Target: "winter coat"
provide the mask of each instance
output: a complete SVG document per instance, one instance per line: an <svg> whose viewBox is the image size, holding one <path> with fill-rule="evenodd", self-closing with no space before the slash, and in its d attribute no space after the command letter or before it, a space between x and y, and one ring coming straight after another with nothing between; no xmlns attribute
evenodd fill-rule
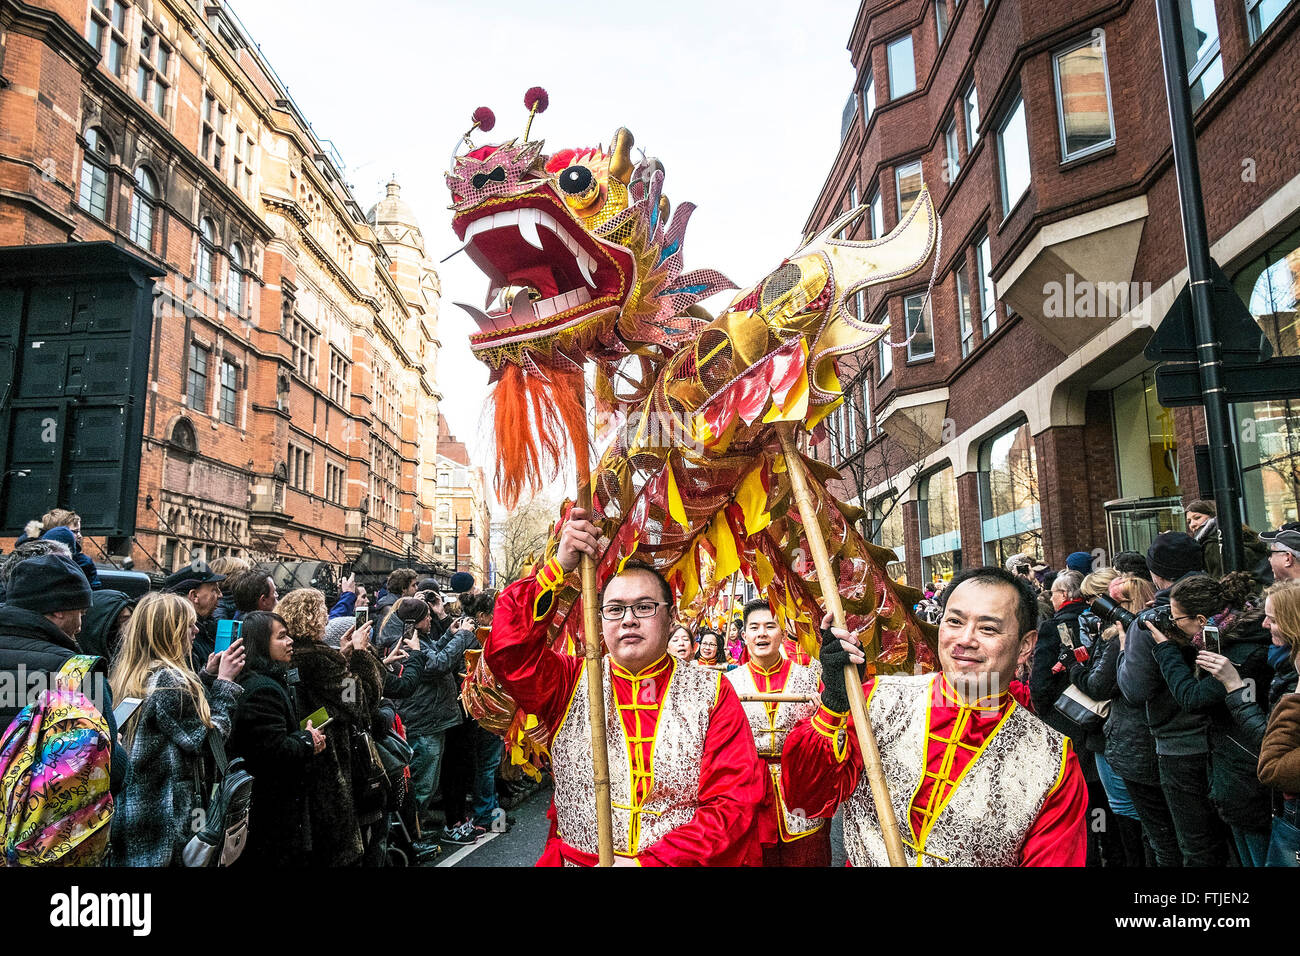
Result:
<svg viewBox="0 0 1300 956"><path fill-rule="evenodd" d="M1288 694L1281 699L1271 715L1261 749L1257 771L1260 781L1265 785L1288 794L1300 794L1300 694Z"/></svg>
<svg viewBox="0 0 1300 956"><path fill-rule="evenodd" d="M254 779L248 843L238 862L238 866L306 866L311 851L311 824L304 778L315 756L310 732L298 729L301 718L297 715L283 673L243 673L239 682L243 689L227 749L230 758L242 757Z"/></svg>
<svg viewBox="0 0 1300 956"><path fill-rule="evenodd" d="M1104 756L1116 773L1126 780L1155 785L1159 783L1155 742L1148 725L1145 706L1131 704L1119 690L1116 673L1120 654L1120 642L1118 636L1108 640L1098 639L1091 645L1089 662L1076 664L1070 669L1070 682L1095 700L1110 700L1110 709L1102 728L1104 737Z"/></svg>
<svg viewBox="0 0 1300 956"><path fill-rule="evenodd" d="M1257 830L1268 830L1271 813L1271 800L1267 789L1261 785L1256 775L1259 753L1233 719L1225 700L1227 695L1223 684L1211 675L1194 673L1196 650L1194 646L1182 646L1171 640L1155 646L1154 653L1173 698L1185 712L1208 716L1211 766L1210 795L1225 823ZM1262 610L1243 611L1222 632L1222 653L1236 668L1243 679L1257 688L1266 688L1272 676L1272 669L1267 662L1268 633L1262 626Z"/></svg>
<svg viewBox="0 0 1300 956"><path fill-rule="evenodd" d="M1118 686L1125 697L1132 705L1145 705L1148 725L1155 740L1157 754L1168 756L1205 754L1209 752L1208 719L1205 714L1189 712L1180 707L1172 695L1155 657L1155 642L1145 623L1153 614L1155 608L1144 610L1129 627L1124 650L1120 655L1117 672ZM1154 592L1155 607L1169 606L1169 587Z"/></svg>
<svg viewBox="0 0 1300 956"><path fill-rule="evenodd" d="M103 589L93 593L91 608L84 613L81 630L76 640L85 653L101 656L111 662L119 646L122 637L120 633L111 633L123 608L133 605L132 598L123 592L109 589Z"/></svg>
<svg viewBox="0 0 1300 956"><path fill-rule="evenodd" d="M194 637L191 650L191 665L196 673L202 674L206 668L208 659L215 651L217 620L213 614L207 617L198 617L197 622L198 632Z"/></svg>
<svg viewBox="0 0 1300 956"><path fill-rule="evenodd" d="M459 699L459 689L455 674L463 665L465 649L475 645L475 633L471 627L457 632L449 632L422 645L424 658L420 666L421 684L413 694L401 702L399 713L409 737L427 736L442 732L463 722Z"/></svg>
<svg viewBox="0 0 1300 956"><path fill-rule="evenodd" d="M298 672L298 712L301 720L323 707L332 720L324 729L326 748L308 763L301 784L306 793L311 832L310 867L358 865L363 852L361 825L353 801L352 774L352 742L354 728L374 733L378 728L378 707L383 685L383 666L367 651L354 651L348 656L322 643L298 640L293 648L292 665Z"/></svg>
<svg viewBox="0 0 1300 956"><path fill-rule="evenodd" d="M1194 537L1202 546L1205 572L1212 577L1221 578L1224 573L1224 565L1222 555L1222 534L1217 518L1211 517ZM1259 534L1248 526L1241 526L1244 560L1244 570L1251 571L1260 576L1271 577L1268 555L1269 545L1260 539Z"/></svg>
<svg viewBox="0 0 1300 956"><path fill-rule="evenodd" d="M1297 672L1290 659L1290 651L1288 647L1270 646L1268 653L1268 659L1274 670L1274 675L1268 691L1268 704L1270 713L1285 694L1294 693L1297 689Z"/></svg>
<svg viewBox="0 0 1300 956"><path fill-rule="evenodd" d="M408 657L392 665L385 665L385 670L382 696L387 699L398 700L409 698L418 691L423 681L423 674L426 658L423 648L430 639L425 635L421 635L422 650L406 649ZM390 615L375 645L376 656L382 659L405 635L405 623L395 615Z"/></svg>
<svg viewBox="0 0 1300 956"><path fill-rule="evenodd" d="M1258 752L1261 747L1271 713L1282 696L1295 690L1297 674L1289 659L1288 649L1269 646L1268 651L1268 661L1274 670L1267 700L1261 699L1260 689L1251 683L1228 694L1225 703L1233 721L1239 729L1242 740Z"/></svg>
<svg viewBox="0 0 1300 956"><path fill-rule="evenodd" d="M52 678L69 658L84 653L77 643L43 615L15 606L0 606L0 689L8 685L20 690L17 700L6 693L0 693L0 736L7 729L19 712L34 700L27 699L27 689L43 690L52 687ZM113 715L113 701L108 679L108 662L102 658L79 688L105 717L110 738L114 743L110 766L110 792L116 797L127 782L130 763L126 750L117 742L117 727ZM32 682L35 675L47 675Z"/></svg>
<svg viewBox="0 0 1300 956"><path fill-rule="evenodd" d="M1072 648L1076 644L1081 644L1079 616L1087 608L1083 601L1071 601L1061 607L1051 619L1039 625L1030 678L1031 697L1035 714L1049 726L1072 739L1081 758L1084 751L1095 753L1104 751L1105 738L1100 729L1086 730L1056 710L1055 703L1071 682L1070 667L1078 663ZM1058 662L1063 666L1053 672ZM1068 632L1064 641L1061 631Z"/></svg>
<svg viewBox="0 0 1300 956"><path fill-rule="evenodd" d="M201 722L180 671L164 666L149 675L145 698L131 726L130 753L133 771L116 808L111 833L114 866L161 867L182 864L181 851L195 833L195 822L214 780L206 737L211 731L227 739L236 703L243 690L235 683L202 674L210 708L212 728Z"/></svg>
<svg viewBox="0 0 1300 956"><path fill-rule="evenodd" d="M223 592L211 616L213 621L218 621L227 619L232 620L239 620L242 616L238 610L233 595L229 593Z"/></svg>
<svg viewBox="0 0 1300 956"><path fill-rule="evenodd" d="M347 616L351 616L355 615L356 599L357 596L355 592L343 592L328 613L328 619L332 619Z"/></svg>

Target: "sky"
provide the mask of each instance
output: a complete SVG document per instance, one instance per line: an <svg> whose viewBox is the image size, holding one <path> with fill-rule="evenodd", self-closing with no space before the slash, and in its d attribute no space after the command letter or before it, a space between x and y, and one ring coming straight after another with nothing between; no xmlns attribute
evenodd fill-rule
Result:
<svg viewBox="0 0 1300 956"><path fill-rule="evenodd" d="M763 278L799 245L803 227L838 152L841 112L856 80L846 46L859 4L854 0L705 0L615 4L459 3L375 0L363 5L339 0L235 0L231 5L319 137L333 142L346 165L345 176L363 210L371 208L394 173L420 221L429 255L436 263L460 247L452 231L443 174L475 107L486 104L496 114L496 128L473 136L476 146L522 136L527 115L522 95L537 84L549 91L550 108L534 120L530 138L546 140L545 152L607 143L620 125L632 131L638 149L661 160L666 168L665 193L675 206L688 199L697 205L684 242L685 268L716 267L743 288ZM486 427L487 371L470 353L467 336L477 327L454 301L482 305L487 282L464 254L438 266L443 293L439 324L440 353L436 374L450 428L491 475Z"/></svg>

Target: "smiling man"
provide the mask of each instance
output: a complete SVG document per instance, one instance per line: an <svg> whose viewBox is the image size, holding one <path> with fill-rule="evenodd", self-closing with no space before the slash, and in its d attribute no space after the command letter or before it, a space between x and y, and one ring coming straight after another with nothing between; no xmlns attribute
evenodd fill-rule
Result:
<svg viewBox="0 0 1300 956"><path fill-rule="evenodd" d="M816 713L818 702L814 701L747 701L743 704L760 758L765 762L768 776L766 794L758 816L764 866L829 866L831 862L830 827L825 820L792 812L782 793L780 778L782 746L790 730ZM805 666L788 658L782 651L784 635L766 600L760 599L747 603L743 610L742 635L747 653L746 662L725 675L740 695L773 694L815 697L819 689L821 666L816 660Z"/></svg>
<svg viewBox="0 0 1300 956"><path fill-rule="evenodd" d="M1084 866L1086 852L1086 785L1069 740L1042 722L1012 696L1011 683L1019 667L1029 659L1036 639L1037 601L1029 584L1001 568L979 567L958 573L943 593L939 638L940 674L879 677L865 684L871 721L909 865L998 866ZM865 657L856 636L830 626L829 615L824 621L822 709L788 734L782 760L782 782L788 804L804 808L807 816L829 818L842 803L845 809L844 840L849 862L857 867L889 865L849 711L842 669L847 662L862 663Z"/></svg>
<svg viewBox="0 0 1300 956"><path fill-rule="evenodd" d="M602 659L616 865L746 865L760 862L756 814L765 792L764 776L745 715L734 689L718 672L691 666L667 654L672 616L672 592L662 576L648 565L632 562L605 582L601 595L602 636L608 654ZM581 509L574 509L564 526L557 553L535 576L513 583L497 598L491 635L484 649L485 662L523 710L540 718L551 731L549 747L555 784L550 833L538 865L594 865L597 860L596 802L584 660L552 651L547 640L555 590L585 554L598 557L599 530Z"/></svg>

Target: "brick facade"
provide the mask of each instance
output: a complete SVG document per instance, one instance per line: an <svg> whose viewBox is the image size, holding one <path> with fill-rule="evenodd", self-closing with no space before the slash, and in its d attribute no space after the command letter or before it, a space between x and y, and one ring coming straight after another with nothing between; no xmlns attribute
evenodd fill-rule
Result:
<svg viewBox="0 0 1300 956"><path fill-rule="evenodd" d="M1019 421L1028 424L1034 440L1041 521L1041 557L1059 568L1070 551L1108 548L1106 502L1120 498L1112 390L1152 367L1140 354L1179 286L1185 258L1156 21L1151 4L1086 0L1066 5L1046 0L946 0L947 30L939 40L933 0L865 0L847 44L856 72L857 111L804 230L812 234L845 210L854 191L865 205L879 189L886 232L899 221L894 170L918 158L943 225L943 245L931 301L934 357L908 363L905 349L893 350L893 371L881 381L876 347L841 363L859 440L842 456L829 438L818 445L817 455L839 466L847 480L836 490L866 507L890 490L905 496L907 574L914 584L921 579L913 475L948 462L957 470L964 564L984 563L977 467L980 443ZM1300 78L1300 5L1291 4L1251 43L1244 3L1220 0L1215 4L1224 78L1197 109L1196 120L1209 238L1228 275L1300 225L1300 118L1288 104ZM1081 41L1103 51L1114 141L1080 158L1063 161L1054 55ZM1052 317L1045 279L1141 284L1139 297L1102 319ZM907 452L879 426L901 397L932 394L946 421L942 442L911 455L924 469L906 467ZM1020 96L1028 138L1029 188L1009 209L1003 209L998 130ZM868 291L867 318L887 311L894 342L906 340L903 298L926 290L929 265L921 274ZM1176 410L1173 418L1182 498L1197 498L1193 446L1206 440L1200 408ZM889 92L888 44L907 34L912 38L917 90L895 98ZM980 326L978 243L988 238L997 327L986 335ZM970 353L963 357L957 272L968 278L974 328ZM964 96L972 86L978 102L977 143L969 148ZM945 133L954 123L960 169L949 174ZM876 108L864 122L862 90L869 73L875 80ZM1078 89L1099 103L1102 88L1092 73ZM869 379L872 433L862 406L863 379ZM873 239L867 216L847 236Z"/></svg>

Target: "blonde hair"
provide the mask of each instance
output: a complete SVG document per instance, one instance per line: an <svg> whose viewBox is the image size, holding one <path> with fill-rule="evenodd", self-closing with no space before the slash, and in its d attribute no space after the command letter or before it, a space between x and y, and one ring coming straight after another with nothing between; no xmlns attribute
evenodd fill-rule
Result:
<svg viewBox="0 0 1300 956"><path fill-rule="evenodd" d="M1128 611L1135 614L1139 613L1147 607L1154 598L1155 590L1153 583L1137 575L1123 576L1124 594L1123 604Z"/></svg>
<svg viewBox="0 0 1300 956"><path fill-rule="evenodd" d="M190 662L190 628L198 621L192 602L179 595L155 592L147 595L140 601L125 628L120 650L111 667L109 683L115 700L129 697L144 698L155 691L148 686L155 673L163 668L175 671L181 677L184 691L189 697L201 721L209 728L213 726L206 693ZM128 743L134 739L136 722L127 736Z"/></svg>
<svg viewBox="0 0 1300 956"><path fill-rule="evenodd" d="M70 527L75 523L80 523L81 519L77 513L68 509L53 508L42 517L42 533L57 527Z"/></svg>
<svg viewBox="0 0 1300 956"><path fill-rule="evenodd" d="M216 558L209 562L209 569L215 574L230 577L236 573L251 570L252 564L248 560L235 556L225 556Z"/></svg>
<svg viewBox="0 0 1300 956"><path fill-rule="evenodd" d="M1081 591L1085 598L1092 599L1106 593L1111 582L1120 576L1120 572L1112 567L1106 567L1090 573L1082 580Z"/></svg>
<svg viewBox="0 0 1300 956"><path fill-rule="evenodd" d="M1264 599L1273 601L1273 613L1270 615L1278 625L1283 637L1289 647L1289 657L1293 667L1297 657L1300 653L1300 581L1286 581L1276 583L1264 591Z"/></svg>
<svg viewBox="0 0 1300 956"><path fill-rule="evenodd" d="M275 611L283 620L291 638L296 641L304 639L319 643L323 638L327 621L327 610L322 592L312 588L297 588L282 596L276 606Z"/></svg>

